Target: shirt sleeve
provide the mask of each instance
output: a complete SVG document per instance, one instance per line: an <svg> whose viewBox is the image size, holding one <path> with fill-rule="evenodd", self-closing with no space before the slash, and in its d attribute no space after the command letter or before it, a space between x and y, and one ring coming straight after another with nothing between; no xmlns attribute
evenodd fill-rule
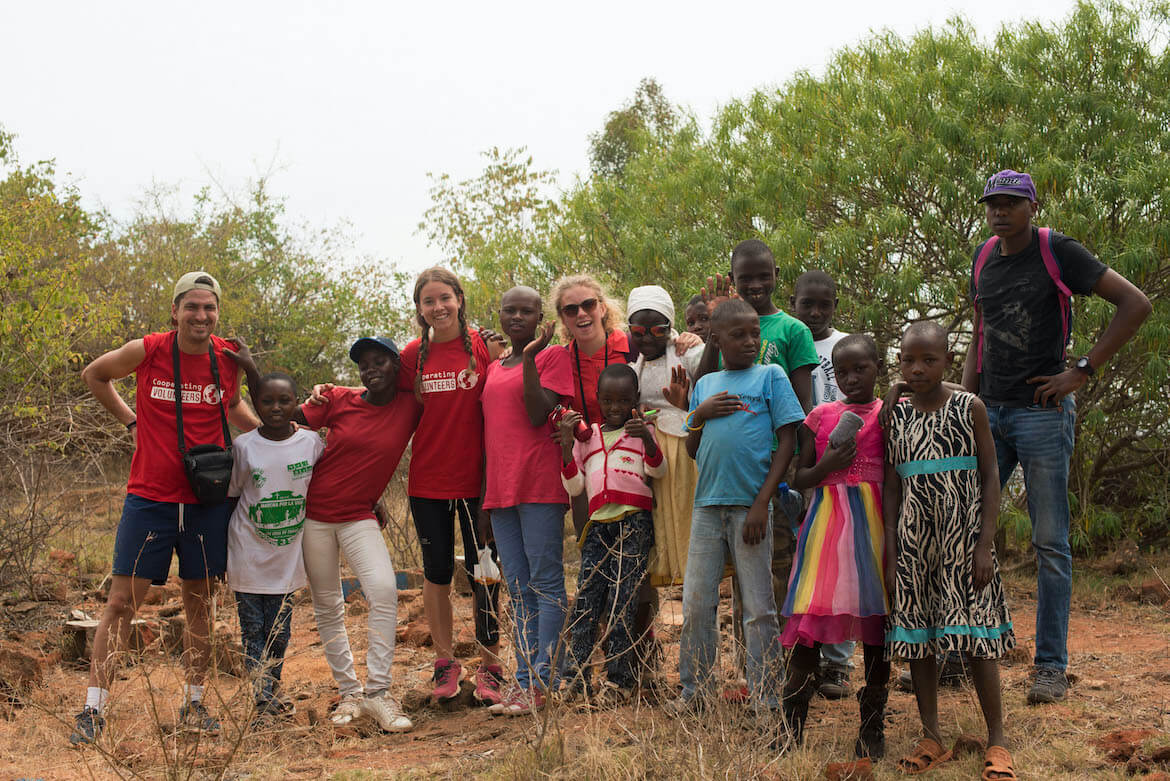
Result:
<svg viewBox="0 0 1170 781"><path fill-rule="evenodd" d="M234 454L232 474L229 484L228 493L228 497L238 497L242 495L243 486L249 470L246 464L246 448L240 448L237 440L235 449L233 447Z"/></svg>
<svg viewBox="0 0 1170 781"><path fill-rule="evenodd" d="M559 346L552 346L545 349L538 354L535 359L541 386L559 396L575 396L571 361L567 350Z"/></svg>
<svg viewBox="0 0 1170 781"><path fill-rule="evenodd" d="M704 345L697 345L686 352L681 358L681 362L692 381L691 392L693 393L695 382L694 384L693 379L699 368L704 350Z"/></svg>
<svg viewBox="0 0 1170 781"><path fill-rule="evenodd" d="M397 386L400 390L413 390L415 376L417 372L417 362L420 345L420 341L416 339L408 343L402 350L400 357L400 368L398 373Z"/></svg>
<svg viewBox="0 0 1170 781"><path fill-rule="evenodd" d="M788 326L788 333L785 364L791 372L801 367L819 365L820 361L810 329L803 323L793 317Z"/></svg>
<svg viewBox="0 0 1170 781"><path fill-rule="evenodd" d="M823 414L823 405L816 405L807 415L803 424L815 433L818 429L820 420Z"/></svg>
<svg viewBox="0 0 1170 781"><path fill-rule="evenodd" d="M772 421L772 430L778 429L788 424L804 420L805 414L796 397L789 380L782 368L775 364L771 364L767 366L769 374L768 383L768 406Z"/></svg>
<svg viewBox="0 0 1170 781"><path fill-rule="evenodd" d="M1091 294L1093 286L1097 283L1108 267L1076 240L1053 231L1051 235L1053 251L1059 262L1062 281L1074 294L1085 295Z"/></svg>
<svg viewBox="0 0 1170 781"><path fill-rule="evenodd" d="M644 463L646 475L652 478L660 478L666 475L667 471L667 465L665 453L658 441L656 427L650 426L650 430L655 439L657 449L656 453L653 457L645 456Z"/></svg>
<svg viewBox="0 0 1170 781"><path fill-rule="evenodd" d="M706 393L705 389L707 385L704 381L707 375L703 376L695 383L690 395L689 412L694 412L702 401L706 398Z"/></svg>
<svg viewBox="0 0 1170 781"><path fill-rule="evenodd" d="M327 425L333 406L339 403L341 396L335 388L323 394L329 403L317 405L307 401L301 405L301 410L306 420L308 427L315 430Z"/></svg>

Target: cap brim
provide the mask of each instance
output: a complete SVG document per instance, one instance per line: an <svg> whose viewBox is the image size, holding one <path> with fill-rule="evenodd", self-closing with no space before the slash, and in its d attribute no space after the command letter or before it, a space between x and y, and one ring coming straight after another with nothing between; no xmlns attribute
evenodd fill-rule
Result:
<svg viewBox="0 0 1170 781"><path fill-rule="evenodd" d="M1000 195L1006 195L1027 200L1032 203L1036 199L1029 194L1007 189L1000 189L985 194L977 200L977 203L983 203L988 199Z"/></svg>
<svg viewBox="0 0 1170 781"><path fill-rule="evenodd" d="M375 339L367 337L363 337L354 342L350 349L349 354L350 359L356 363L358 362L361 352L368 347L374 347L386 352L396 357L399 357L399 352L387 345Z"/></svg>

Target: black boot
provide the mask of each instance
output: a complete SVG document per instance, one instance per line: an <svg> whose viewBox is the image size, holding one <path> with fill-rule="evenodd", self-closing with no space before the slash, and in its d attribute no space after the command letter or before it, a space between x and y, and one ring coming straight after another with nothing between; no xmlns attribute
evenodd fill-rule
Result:
<svg viewBox="0 0 1170 781"><path fill-rule="evenodd" d="M876 760L885 755L884 722L885 708L888 697L888 686L867 686L858 691L859 708L861 724L855 746L855 754L859 757L868 757Z"/></svg>
<svg viewBox="0 0 1170 781"><path fill-rule="evenodd" d="M803 733L810 701L816 689L815 667L804 668L797 665L795 657L789 663L787 680L784 687L782 703L785 731L779 737L773 747L781 753L790 748L802 746L803 742Z"/></svg>

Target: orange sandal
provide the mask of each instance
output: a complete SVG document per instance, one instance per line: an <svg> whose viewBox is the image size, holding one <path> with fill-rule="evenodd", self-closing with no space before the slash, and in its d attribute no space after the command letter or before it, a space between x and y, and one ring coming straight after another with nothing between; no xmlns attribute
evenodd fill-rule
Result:
<svg viewBox="0 0 1170 781"><path fill-rule="evenodd" d="M1012 756L1003 746L991 746L986 750L982 773L981 777L982 781L1016 781L1017 777L1014 770Z"/></svg>
<svg viewBox="0 0 1170 781"><path fill-rule="evenodd" d="M952 752L943 748L940 744L932 739L923 737L917 744L912 753L899 760L897 764L900 770L908 775L918 775L933 769L950 760L952 756Z"/></svg>

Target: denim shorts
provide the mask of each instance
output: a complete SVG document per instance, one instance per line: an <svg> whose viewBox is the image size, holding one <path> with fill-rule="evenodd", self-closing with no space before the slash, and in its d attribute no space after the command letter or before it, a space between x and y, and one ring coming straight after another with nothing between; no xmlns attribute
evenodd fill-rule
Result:
<svg viewBox="0 0 1170 781"><path fill-rule="evenodd" d="M220 504L208 506L155 501L127 493L116 535L112 574L151 579L152 584L159 585L166 583L169 574L173 552L177 552L179 560L179 577L184 580L197 580L222 577L226 570L228 525L236 500L230 499Z"/></svg>

